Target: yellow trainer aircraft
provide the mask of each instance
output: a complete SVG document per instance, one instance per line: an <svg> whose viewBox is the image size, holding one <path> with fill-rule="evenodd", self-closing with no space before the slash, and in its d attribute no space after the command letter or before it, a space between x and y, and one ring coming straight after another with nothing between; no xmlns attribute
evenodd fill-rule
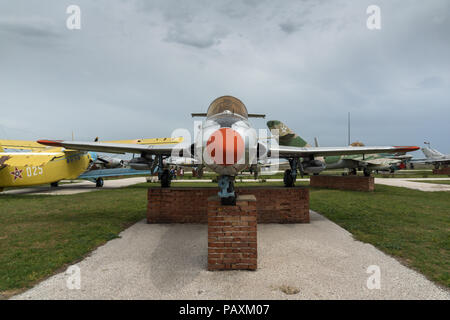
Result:
<svg viewBox="0 0 450 320"><path fill-rule="evenodd" d="M61 179L75 179L88 170L98 158L96 152L89 152L70 150L59 147L47 147L34 141L12 140L0 140L0 192L7 187L21 187L46 184L50 184L55 187ZM116 143L156 145L165 144L177 144L182 142L182 138L156 138L152 139L141 139L131 140L109 141Z"/></svg>

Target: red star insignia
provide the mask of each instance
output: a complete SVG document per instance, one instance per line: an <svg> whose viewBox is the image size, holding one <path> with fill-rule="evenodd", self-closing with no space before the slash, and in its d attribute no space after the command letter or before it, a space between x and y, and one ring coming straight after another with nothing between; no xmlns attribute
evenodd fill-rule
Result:
<svg viewBox="0 0 450 320"><path fill-rule="evenodd" d="M22 174L23 170L19 170L16 166L15 169L15 170L11 172L10 172L14 177L14 182L16 179L20 179L18 178L22 179Z"/></svg>

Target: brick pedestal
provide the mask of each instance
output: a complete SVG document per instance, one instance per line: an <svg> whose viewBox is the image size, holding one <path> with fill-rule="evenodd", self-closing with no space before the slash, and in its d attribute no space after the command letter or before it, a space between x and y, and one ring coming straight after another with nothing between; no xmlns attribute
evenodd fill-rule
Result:
<svg viewBox="0 0 450 320"><path fill-rule="evenodd" d="M319 175L317 176L310 176L310 186L315 187L328 188L345 190L364 191L374 191L374 177L352 176L333 176Z"/></svg>
<svg viewBox="0 0 450 320"><path fill-rule="evenodd" d="M433 174L448 175L450 175L450 167L442 167L444 168L437 169L433 169Z"/></svg>
<svg viewBox="0 0 450 320"><path fill-rule="evenodd" d="M208 270L256 270L257 266L257 216L256 199L254 195L239 195L236 200L236 206L226 206L222 205L219 196L212 196L207 199L208 241Z"/></svg>
<svg viewBox="0 0 450 320"><path fill-rule="evenodd" d="M212 196L217 195L218 188L193 187L189 188L167 188L153 187L148 189L147 223L207 223L207 199ZM246 195L251 194L256 197L257 219L258 223L309 223L309 189L301 187L288 188L282 187L254 187L236 188L237 195Z"/></svg>

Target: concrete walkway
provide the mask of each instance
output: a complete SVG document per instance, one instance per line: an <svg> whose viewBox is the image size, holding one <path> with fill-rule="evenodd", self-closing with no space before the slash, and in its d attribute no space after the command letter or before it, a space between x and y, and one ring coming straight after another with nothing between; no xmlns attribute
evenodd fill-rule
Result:
<svg viewBox="0 0 450 320"><path fill-rule="evenodd" d="M446 191L450 191L450 185L432 183L416 182L418 180L428 181L439 180L447 180L447 178L426 178L410 179L388 178L375 178L375 184L380 184L398 187L403 187L411 189L423 191L427 192Z"/></svg>
<svg viewBox="0 0 450 320"><path fill-rule="evenodd" d="M121 238L112 240L92 253L89 257L77 264L81 275L81 289L67 289L68 274L60 273L42 282L27 292L13 297L13 299L450 299L450 293L429 281L422 275L402 265L397 261L368 244L353 240L351 234L317 213L311 212L311 224L278 224L258 225L258 271L239 271L213 272L207 271L207 225L172 224L150 225L142 221L122 232ZM368 268L374 265L379 267L381 288L369 290L367 286ZM297 294L285 294L282 288L299 289Z"/></svg>
<svg viewBox="0 0 450 320"><path fill-rule="evenodd" d="M101 188L96 188L95 183L88 181L77 182L73 183L61 184L57 187L41 186L19 189L14 189L2 192L2 194L22 194L45 195L65 195L89 192L105 189L111 189L124 187L140 183L146 183L146 177L133 177L135 178L130 178L111 180L104 180L104 186Z"/></svg>
<svg viewBox="0 0 450 320"><path fill-rule="evenodd" d="M45 195L65 195L89 192L105 189L121 188L135 184L148 182L146 177L136 177L132 178L128 178L111 180L105 180L103 188L96 188L95 183L89 181L85 181L72 183L62 184L58 187L54 188L49 186L41 186L18 189L7 190L0 194L22 194ZM374 183L399 187L403 187L417 190L430 192L437 191L450 191L450 185L437 184L418 182L414 182L422 180L428 181L439 180L450 180L450 178L409 178L405 179L397 178L376 178ZM212 179L181 179L177 180L172 180L174 187L177 183L184 182L195 183L212 182ZM284 179L266 179L267 182L282 182ZM258 182L258 180L250 179L243 179L242 182ZM309 179L297 179L297 181L309 181Z"/></svg>

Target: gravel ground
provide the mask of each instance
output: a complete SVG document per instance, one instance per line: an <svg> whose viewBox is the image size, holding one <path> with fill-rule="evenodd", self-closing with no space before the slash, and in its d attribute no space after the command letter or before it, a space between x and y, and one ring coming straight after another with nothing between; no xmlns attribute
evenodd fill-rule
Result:
<svg viewBox="0 0 450 320"><path fill-rule="evenodd" d="M104 180L104 188L96 188L93 182L86 181L67 184L62 184L58 187L54 188L47 186L41 186L19 189L14 189L3 192L2 194L22 194L45 195L64 195L90 192L105 189L125 187L134 184L146 182L146 177L133 177L135 178L130 178L110 180ZM448 180L448 178L421 178L413 179L385 178L376 178L374 183L407 188L430 192L435 191L450 191L450 185L436 184L416 182L413 180ZM181 179L179 180L173 180L173 183L184 182L188 182L192 183L199 182L210 182L213 180L207 179L198 180L200 179L185 180ZM267 181L278 182L284 181L281 179L267 179ZM256 182L252 179L243 179L242 182ZM297 179L297 181L309 181L309 179Z"/></svg>
<svg viewBox="0 0 450 320"><path fill-rule="evenodd" d="M130 178L111 180L104 180L104 186L101 188L96 188L95 183L88 181L77 182L64 184L60 184L58 187L42 186L33 187L20 189L14 189L3 192L3 194L22 194L45 195L66 195L82 193L95 191L105 189L111 189L129 186L134 184L143 183L147 182L145 177L133 177L135 178Z"/></svg>
<svg viewBox="0 0 450 320"><path fill-rule="evenodd" d="M12 299L450 299L450 291L438 287L420 274L402 265L396 260L378 250L371 245L354 240L350 233L318 214L311 211L311 224L276 224L258 225L258 271L207 271L207 226L187 224L147 224L143 220L124 231L119 239L114 239L96 250L88 257L77 264L81 275L81 289L67 289L67 280L71 277L63 272L51 277ZM381 288L369 290L366 284L370 274L366 271L371 264L379 267Z"/></svg>

